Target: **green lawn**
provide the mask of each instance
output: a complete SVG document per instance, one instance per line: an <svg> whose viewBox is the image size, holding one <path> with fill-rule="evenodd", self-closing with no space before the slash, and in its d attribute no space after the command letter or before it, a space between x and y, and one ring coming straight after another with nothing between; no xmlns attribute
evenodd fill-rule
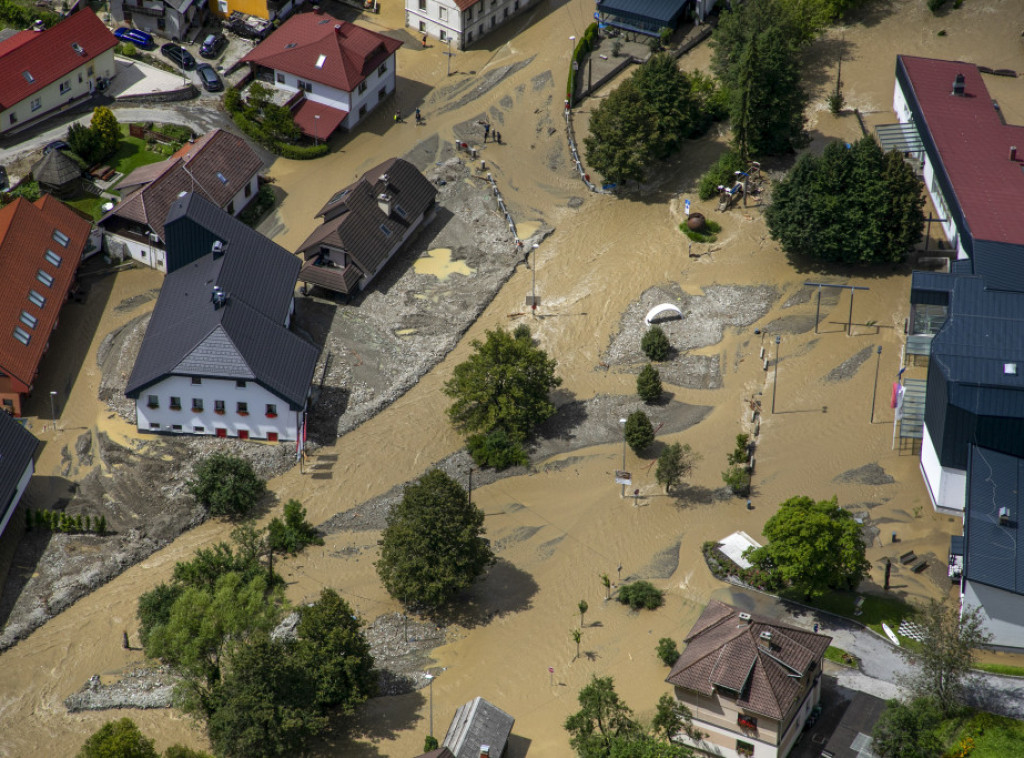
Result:
<svg viewBox="0 0 1024 758"><path fill-rule="evenodd" d="M1024 667L1015 666L1003 664L983 663L976 663L974 667L976 669L992 673L1013 676L1024 677Z"/></svg>
<svg viewBox="0 0 1024 758"><path fill-rule="evenodd" d="M841 648L833 646L829 646L826 651L825 658L841 665L853 668L858 668L860 660Z"/></svg>
<svg viewBox="0 0 1024 758"><path fill-rule="evenodd" d="M109 158L106 163L122 174L126 175L136 168L163 160L167 157L161 153L150 151L144 140L128 136L127 125L122 124L121 128L123 136L114 155Z"/></svg>
<svg viewBox="0 0 1024 758"><path fill-rule="evenodd" d="M968 740L973 740L973 750L969 751L970 758L1005 758L1021 754L1021 746L1024 741L1024 722L983 712L973 712L963 720L959 719L947 721L939 732L952 735L944 741L948 746L946 756L967 755L960 748Z"/></svg>
<svg viewBox="0 0 1024 758"><path fill-rule="evenodd" d="M106 202L105 198L88 195L77 199L65 201L69 205L87 214L91 215L94 221L99 219L102 215L101 207L104 202Z"/></svg>
<svg viewBox="0 0 1024 758"><path fill-rule="evenodd" d="M914 607L896 597L884 597L873 595L860 595L844 592L831 592L813 601L800 601L818 608L855 620L884 635L882 624L886 623L895 633L902 619L914 616L916 612ZM864 601L861 607L861 616L854 615L856 601L857 597L863 597Z"/></svg>

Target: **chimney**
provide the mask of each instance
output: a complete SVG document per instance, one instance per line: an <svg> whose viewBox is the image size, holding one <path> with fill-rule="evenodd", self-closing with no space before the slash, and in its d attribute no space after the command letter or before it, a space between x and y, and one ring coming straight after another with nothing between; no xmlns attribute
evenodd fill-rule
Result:
<svg viewBox="0 0 1024 758"><path fill-rule="evenodd" d="M998 520L1000 526L1009 526L1009 509L1006 507L1000 507L998 513Z"/></svg>
<svg viewBox="0 0 1024 758"><path fill-rule="evenodd" d="M383 192L377 196L378 205L381 210L387 217L391 217L392 203L392 197L385 192Z"/></svg>
<svg viewBox="0 0 1024 758"><path fill-rule="evenodd" d="M337 35L341 35L341 25L337 23L334 27L334 29Z"/></svg>
<svg viewBox="0 0 1024 758"><path fill-rule="evenodd" d="M742 623L749 625L752 618L750 614L745 612L742 612L737 615Z"/></svg>
<svg viewBox="0 0 1024 758"><path fill-rule="evenodd" d="M217 240L213 243L211 251L213 255L214 259L221 257L223 254L225 247L223 241Z"/></svg>
<svg viewBox="0 0 1024 758"><path fill-rule="evenodd" d="M1016 157L1017 147L1012 145L1009 150L1009 159L1012 161L1016 161Z"/></svg>
<svg viewBox="0 0 1024 758"><path fill-rule="evenodd" d="M228 300L228 294L218 285L214 285L211 296L211 300L213 303L215 311L216 310L225 305Z"/></svg>
<svg viewBox="0 0 1024 758"><path fill-rule="evenodd" d="M322 10L320 6L318 5L313 5L313 10L316 15L322 15Z"/></svg>
<svg viewBox="0 0 1024 758"><path fill-rule="evenodd" d="M489 758L490 754L490 745L481 745L480 748L479 758Z"/></svg>
<svg viewBox="0 0 1024 758"><path fill-rule="evenodd" d="M771 646L772 635L771 631L762 631L759 636L759 643L765 650L770 650Z"/></svg>
<svg viewBox="0 0 1024 758"><path fill-rule="evenodd" d="M965 94L965 81L963 73L958 73L955 78L953 85L952 94L955 96L963 97Z"/></svg>

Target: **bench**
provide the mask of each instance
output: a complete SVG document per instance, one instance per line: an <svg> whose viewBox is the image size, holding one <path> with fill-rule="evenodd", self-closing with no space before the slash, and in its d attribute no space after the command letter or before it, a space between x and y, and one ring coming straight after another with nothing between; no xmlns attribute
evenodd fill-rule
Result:
<svg viewBox="0 0 1024 758"><path fill-rule="evenodd" d="M916 574L923 572L927 568L928 564L926 560L922 560L912 567L912 572Z"/></svg>
<svg viewBox="0 0 1024 758"><path fill-rule="evenodd" d="M900 556L899 562L904 565L914 562L917 558L916 554L912 550Z"/></svg>

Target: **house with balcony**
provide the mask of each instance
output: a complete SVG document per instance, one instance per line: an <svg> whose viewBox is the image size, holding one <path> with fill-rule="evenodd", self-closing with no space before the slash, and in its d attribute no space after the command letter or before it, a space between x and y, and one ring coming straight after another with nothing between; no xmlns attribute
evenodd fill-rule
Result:
<svg viewBox="0 0 1024 758"><path fill-rule="evenodd" d="M305 259L299 277L302 282L345 295L353 295L365 288L386 265L435 215L437 189L407 160L392 158L369 170L354 183L334 194L315 216L324 221L300 246L298 251Z"/></svg>
<svg viewBox="0 0 1024 758"><path fill-rule="evenodd" d="M201 138L187 144L167 160L138 167L117 184L123 199L96 223L104 234L104 244L107 251L122 259L128 258L168 274L206 252L191 248L180 248L172 252L167 248L164 224L170 209L182 193L198 194L233 216L237 216L256 196L259 188L258 176L263 167L262 160L246 140L222 129L215 129Z"/></svg>
<svg viewBox="0 0 1024 758"><path fill-rule="evenodd" d="M713 600L684 638L685 648L673 667L666 681L674 686L676 699L691 710L693 725L705 736L697 743L682 733L675 738L705 753L726 758L785 758L793 746L813 708L820 701L822 660L832 638L761 618Z"/></svg>
<svg viewBox="0 0 1024 758"><path fill-rule="evenodd" d="M190 40L197 34L209 17L208 0L110 0L110 13L113 20L120 24L130 26L173 41L183 41Z"/></svg>
<svg viewBox="0 0 1024 758"><path fill-rule="evenodd" d="M396 86L396 52L402 43L390 37L333 17L318 10L293 15L267 38L240 60L250 65L254 78L292 95L287 102L297 126L312 139L326 139L338 129L351 130L391 94Z"/></svg>
<svg viewBox="0 0 1024 758"><path fill-rule="evenodd" d="M22 416L26 400L33 390L40 364L49 347L50 334L57 328L61 309L73 284L90 234L91 224L70 208L49 195L44 195L34 203L20 197L0 209L0 410L14 416Z"/></svg>
<svg viewBox="0 0 1024 758"><path fill-rule="evenodd" d="M166 276L124 394L135 401L138 430L176 434L193 434L273 441L298 439L303 426L319 349L289 329L300 260L196 193L187 193L173 202L165 222L168 254L193 259Z"/></svg>
<svg viewBox="0 0 1024 758"><path fill-rule="evenodd" d="M20 31L0 41L0 136L37 124L78 100L91 96L97 90L98 82L112 78L116 73L113 49L118 41L90 8L86 7L62 20L49 29L38 26L30 30Z"/></svg>
<svg viewBox="0 0 1024 758"><path fill-rule="evenodd" d="M405 0L406 27L421 35L427 35L460 50L465 49L502 25L522 16L538 0Z"/></svg>

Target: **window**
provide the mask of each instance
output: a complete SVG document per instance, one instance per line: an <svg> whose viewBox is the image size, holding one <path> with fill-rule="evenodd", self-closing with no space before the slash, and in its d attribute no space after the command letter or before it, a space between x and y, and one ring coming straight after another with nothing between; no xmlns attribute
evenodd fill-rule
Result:
<svg viewBox="0 0 1024 758"><path fill-rule="evenodd" d="M426 31L426 26L425 22L421 21L419 23L419 31L425 33Z"/></svg>
<svg viewBox="0 0 1024 758"><path fill-rule="evenodd" d="M418 0L418 6L419 10L426 11L427 9L427 4L426 0Z"/></svg>
<svg viewBox="0 0 1024 758"><path fill-rule="evenodd" d="M235 212L234 207L234 201L232 200L228 205L226 210L229 214L234 215Z"/></svg>
<svg viewBox="0 0 1024 758"><path fill-rule="evenodd" d="M225 401L221 400L215 400L214 411L217 415L222 415L226 413Z"/></svg>
<svg viewBox="0 0 1024 758"><path fill-rule="evenodd" d="M46 298L35 290L30 290L28 297L29 301L37 306L41 308L45 306Z"/></svg>
<svg viewBox="0 0 1024 758"><path fill-rule="evenodd" d="M236 380L236 388L246 388L247 384L247 380Z"/></svg>
<svg viewBox="0 0 1024 758"><path fill-rule="evenodd" d="M35 328L37 322L37 318L31 314L23 310L21 313L20 318L21 322L30 328Z"/></svg>
<svg viewBox="0 0 1024 758"><path fill-rule="evenodd" d="M297 85L299 89L311 93L313 90L313 84L297 78Z"/></svg>
<svg viewBox="0 0 1024 758"><path fill-rule="evenodd" d="M367 105L363 104L365 105L360 106L360 108L358 112L358 116L361 118L365 116L367 112Z"/></svg>
<svg viewBox="0 0 1024 758"><path fill-rule="evenodd" d="M194 385L201 385L202 381L201 377L198 377L195 376L191 377L191 384Z"/></svg>
<svg viewBox="0 0 1024 758"><path fill-rule="evenodd" d="M393 231L383 224L378 227L386 237L390 237Z"/></svg>
<svg viewBox="0 0 1024 758"><path fill-rule="evenodd" d="M287 81L284 73L280 72L276 72L276 82L283 84Z"/></svg>
<svg viewBox="0 0 1024 758"><path fill-rule="evenodd" d="M227 14L229 9L229 5L227 0L218 0L218 7L221 14Z"/></svg>
<svg viewBox="0 0 1024 758"><path fill-rule="evenodd" d="M378 102L382 101L386 98L387 94L386 87L382 87L378 92Z"/></svg>
<svg viewBox="0 0 1024 758"><path fill-rule="evenodd" d="M244 440L249 438L249 430L243 429L238 429L238 435L239 439L243 439Z"/></svg>
<svg viewBox="0 0 1024 758"><path fill-rule="evenodd" d="M407 219L407 213L400 205L396 204L395 207L395 211L402 219Z"/></svg>
<svg viewBox="0 0 1024 758"><path fill-rule="evenodd" d="M228 185L228 180L225 175L221 172L217 170L216 175L217 179L224 185Z"/></svg>
<svg viewBox="0 0 1024 758"><path fill-rule="evenodd" d="M78 80L80 84L83 83L83 75L80 71L78 75Z"/></svg>
<svg viewBox="0 0 1024 758"><path fill-rule="evenodd" d="M30 72L26 70L21 73L26 82L30 83L34 83L34 78Z"/></svg>
<svg viewBox="0 0 1024 758"><path fill-rule="evenodd" d="M439 7L438 10L438 18L442 21L447 21L448 13L447 8Z"/></svg>
<svg viewBox="0 0 1024 758"><path fill-rule="evenodd" d="M267 432L267 440L271 442L278 442L278 432Z"/></svg>
<svg viewBox="0 0 1024 758"><path fill-rule="evenodd" d="M153 394L147 396L147 407L154 409L159 408L159 400L157 395L151 395Z"/></svg>
<svg viewBox="0 0 1024 758"><path fill-rule="evenodd" d="M244 197L248 198L252 195L252 190L251 183L247 183L244 188Z"/></svg>
<svg viewBox="0 0 1024 758"><path fill-rule="evenodd" d="M386 60L378 69L378 76L382 76L386 74L388 69Z"/></svg>
<svg viewBox="0 0 1024 758"><path fill-rule="evenodd" d="M12 125L17 123L17 117L16 113L12 112L10 115L10 124L13 124Z"/></svg>
<svg viewBox="0 0 1024 758"><path fill-rule="evenodd" d="M90 64L87 70L87 75L91 78L94 74L94 66Z"/></svg>
<svg viewBox="0 0 1024 758"><path fill-rule="evenodd" d="M446 30L442 29L440 30L439 31L439 40L443 42L446 42L448 38Z"/></svg>
<svg viewBox="0 0 1024 758"><path fill-rule="evenodd" d="M62 261L61 256L51 250L47 250L44 257L50 263L55 267L59 267Z"/></svg>
<svg viewBox="0 0 1024 758"><path fill-rule="evenodd" d="M157 19L157 25L158 29L162 30L166 29L166 18L161 17Z"/></svg>
<svg viewBox="0 0 1024 758"><path fill-rule="evenodd" d="M66 248L70 241L68 236L59 230L55 230L52 235L52 239L62 246Z"/></svg>
<svg viewBox="0 0 1024 758"><path fill-rule="evenodd" d="M151 430L155 430L160 428L160 424L159 423L151 422L149 427Z"/></svg>
<svg viewBox="0 0 1024 758"><path fill-rule="evenodd" d="M14 329L13 336L20 342L25 345L29 344L31 337L29 333L20 327L15 327Z"/></svg>
<svg viewBox="0 0 1024 758"><path fill-rule="evenodd" d="M62 95L66 93L70 90L71 86L70 80L66 80L60 83L59 87L59 91Z"/></svg>
<svg viewBox="0 0 1024 758"><path fill-rule="evenodd" d="M266 416L269 418L277 418L277 408L276 404L266 404Z"/></svg>
<svg viewBox="0 0 1024 758"><path fill-rule="evenodd" d="M736 752L742 756L753 756L755 747L752 743L749 743L742 740L737 740L736 745Z"/></svg>
<svg viewBox="0 0 1024 758"><path fill-rule="evenodd" d="M180 411L181 409L181 398L176 396L171 396L169 406L171 410Z"/></svg>
<svg viewBox="0 0 1024 758"><path fill-rule="evenodd" d="M236 410L239 415L248 416L248 409L247 402L238 402Z"/></svg>
<svg viewBox="0 0 1024 758"><path fill-rule="evenodd" d="M203 398L192 398L192 411L197 413L201 413L204 409L203 402Z"/></svg>
<svg viewBox="0 0 1024 758"><path fill-rule="evenodd" d="M31 111L38 111L41 107L41 97L33 98L30 103Z"/></svg>
<svg viewBox="0 0 1024 758"><path fill-rule="evenodd" d="M175 424L171 427L173 431L182 431L182 425L178 424Z"/></svg>
<svg viewBox="0 0 1024 758"><path fill-rule="evenodd" d="M53 276L42 270L37 271L37 280L43 284L48 287L52 286L53 280L54 282Z"/></svg>
<svg viewBox="0 0 1024 758"><path fill-rule="evenodd" d="M472 42L473 36L473 35L472 31L468 31L470 32L467 32L467 36L466 40L467 44Z"/></svg>
<svg viewBox="0 0 1024 758"><path fill-rule="evenodd" d="M198 425L194 425L192 430L196 433L204 433L206 429L202 426Z"/></svg>
<svg viewBox="0 0 1024 758"><path fill-rule="evenodd" d="M365 93L367 89L367 84L365 80L361 82L360 83L358 87L358 93L361 94Z"/></svg>

